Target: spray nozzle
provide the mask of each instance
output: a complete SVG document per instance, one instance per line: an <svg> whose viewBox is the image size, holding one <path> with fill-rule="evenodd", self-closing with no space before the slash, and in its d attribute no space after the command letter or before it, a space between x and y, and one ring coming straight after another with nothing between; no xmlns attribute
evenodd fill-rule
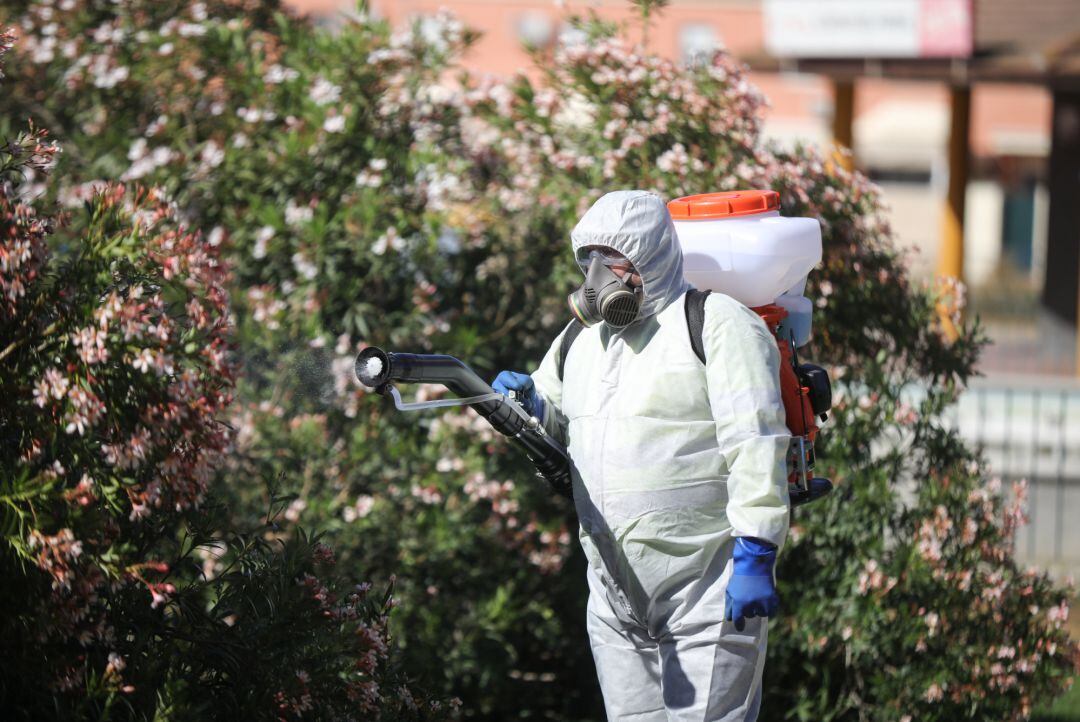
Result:
<svg viewBox="0 0 1080 722"><path fill-rule="evenodd" d="M355 373L359 381L366 386L373 388L378 388L384 385L390 378L391 363L387 354L377 347L369 346L360 352L355 361L354 367Z"/></svg>

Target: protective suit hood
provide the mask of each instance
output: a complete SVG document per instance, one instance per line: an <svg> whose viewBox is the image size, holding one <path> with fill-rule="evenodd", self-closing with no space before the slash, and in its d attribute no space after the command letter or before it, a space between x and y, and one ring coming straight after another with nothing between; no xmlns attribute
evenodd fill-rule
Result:
<svg viewBox="0 0 1080 722"><path fill-rule="evenodd" d="M588 255L581 250L588 246L603 246L611 248L625 256L633 265L642 278L643 296L640 319L657 313L682 295L690 287L683 277L683 256L670 215L662 199L652 192L633 190L607 193L595 202L580 220L571 233L572 247L576 258L581 259Z"/></svg>

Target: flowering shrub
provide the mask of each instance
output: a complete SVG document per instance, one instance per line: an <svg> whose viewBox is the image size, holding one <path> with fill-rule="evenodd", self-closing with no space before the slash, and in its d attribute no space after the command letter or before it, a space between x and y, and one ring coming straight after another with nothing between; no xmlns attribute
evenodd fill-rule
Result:
<svg viewBox="0 0 1080 722"><path fill-rule="evenodd" d="M176 589L164 579L169 565L141 553L161 532L152 516L184 512L203 500L211 473L228 441L224 427L215 421L231 398L231 371L225 360L227 321L222 267L198 238L170 225L170 210L155 194L112 187L95 198L87 238L69 263L51 261L45 244L56 219L40 215L20 197L19 175L26 170L44 174L58 149L39 130L20 136L5 148L0 167L4 189L1 202L4 308L0 320L3 359L5 518L18 532L7 538L13 558L34 564L50 581L41 609L33 610L34 638L42 644L97 646L112 654L117 633L107 614L108 592L133 582L143 587L146 605L159 608ZM84 668L72 658L52 669L59 690L81 688ZM111 675L121 685L123 674Z"/></svg>
<svg viewBox="0 0 1080 722"><path fill-rule="evenodd" d="M230 514L239 522L260 516L271 501L254 479L284 479L297 494L282 507L276 537L300 539L299 524L322 528L346 576L398 574L396 623L404 669L464 698L468 715L597 718L602 714L586 644L581 564L569 512L532 481L529 469L471 412L411 415L395 412L351 380L352 358L365 343L402 351L453 353L490 378L500 368L531 368L568 318L564 295L581 278L568 254L568 229L595 198L612 188L649 187L667 196L744 187L778 189L785 213L821 219L827 254L807 293L819 304L810 358L829 365L837 387L834 413L821 438L820 473L837 481L836 493L799 514L779 571L786 608L771 637L766 717L905 719L1006 718L1022 715L1029 700L1054 693L1071 672L1075 649L1061 628L1065 591L1014 566L1008 542L1020 512L1006 508L976 456L941 426L941 414L965 384L982 340L976 327L964 327L954 341L937 325L936 305L959 291L910 283L882 218L877 190L810 149L771 148L758 137L764 103L724 52L685 68L657 58L598 25L582 23L593 41L542 60L542 81L451 78L446 71L471 37L454 19L439 15L398 34L362 15L332 37L284 14L243 14L237 2L99 3L23 3L13 16L28 44L13 66L12 109L50 124L65 142L57 187L35 190L74 208L111 173L160 185L235 269L229 284L239 349L235 446L222 465ZM274 689L303 707L297 676ZM915 384L925 391L916 405L908 390Z"/></svg>
<svg viewBox="0 0 1080 722"><path fill-rule="evenodd" d="M261 486L235 480L283 478L298 495L282 512L282 535L293 535L297 524L318 524L337 551L340 569L384 579L397 572L395 620L406 670L470 701L473 712L493 714L518 708L526 696L539 708L565 709L565 716L600 707L593 688L578 683L593 678L590 658L580 655L583 613L559 611L581 607L579 578L557 576L571 552L570 520L539 486L509 481L521 473L518 463L471 412L448 415L428 428L426 419L386 412L351 379L352 358L366 342L415 351L449 349L476 364L492 355L477 328L497 301L496 270L474 271L488 253L485 236L467 237L450 226L462 211L458 170L441 166L448 153L460 147L455 93L438 83L445 60L465 47L471 34L446 16L393 36L380 22L351 23L334 39L284 15L261 25L227 4L190 3L159 10L157 3L129 3L90 15L81 1L42 13L43 3L32 3L15 20L34 48L60 32L73 44L72 55L38 60L23 52L12 63L13 107L38 118L37 86L58 87L44 98L67 145L56 189L41 191L72 208L100 183L104 169L161 187L232 261L231 301L239 338L239 399L230 422L238 432L222 476L238 523L246 523L268 503ZM113 86L100 88L87 71L100 56L123 60L127 74ZM71 89L58 81L68 75L82 79Z"/></svg>
<svg viewBox="0 0 1080 722"><path fill-rule="evenodd" d="M212 244L177 220L175 210L158 191L107 184L87 200L85 225L77 236L66 232L66 218L40 212L28 179L44 180L59 150L43 130L30 129L0 147L0 441L2 523L0 621L6 651L0 663L0 704L11 719L76 718L121 714L136 718L223 719L229 716L287 719L354 719L382 714L384 719L444 719L453 714L444 704L419 697L404 684L389 658L390 593L372 600L369 583L352 589L334 570L330 548L299 533L279 549L261 534L274 528L273 514L262 527L240 534L211 494L214 469L222 464L232 436L222 418L232 398L234 368L228 359L231 330L225 267ZM0 34L0 53L8 49L12 35Z"/></svg>

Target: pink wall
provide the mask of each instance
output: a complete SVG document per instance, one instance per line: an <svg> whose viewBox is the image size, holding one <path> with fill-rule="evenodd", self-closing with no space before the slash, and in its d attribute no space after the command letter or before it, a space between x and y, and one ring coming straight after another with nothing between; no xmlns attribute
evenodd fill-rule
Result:
<svg viewBox="0 0 1080 722"><path fill-rule="evenodd" d="M562 2L527 0L373 0L374 11L398 26L416 16L434 14L441 8L448 8L468 26L482 32L482 37L463 60L463 66L469 70L506 76L520 70L534 76L536 71L520 42L517 24L525 13L539 13L547 16L556 35L568 11ZM971 145L976 155L992 155L1001 150L1001 137L1036 139L1027 145L1049 145L1050 94L1040 86L981 84L974 87L973 96ZM679 57L679 33L687 24L710 24L722 44L742 57L762 52L764 39L760 7L756 0L675 0L651 25L648 48L670 58ZM826 126L831 95L828 83L823 79L756 73L750 78L770 100L770 118L795 125ZM865 79L858 82L856 118L883 102L932 103L946 108L948 96L944 85ZM592 7L606 20L629 21L637 27L635 12L626 0L596 0L586 3L569 3L569 10L585 14ZM353 0L290 0L296 8L317 14L332 13L335 8L353 8Z"/></svg>

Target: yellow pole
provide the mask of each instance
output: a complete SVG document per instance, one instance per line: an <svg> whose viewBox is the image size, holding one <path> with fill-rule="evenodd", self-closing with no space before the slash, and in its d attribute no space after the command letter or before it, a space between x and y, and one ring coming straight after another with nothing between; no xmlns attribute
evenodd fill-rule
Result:
<svg viewBox="0 0 1080 722"><path fill-rule="evenodd" d="M943 217L941 241L938 262L938 275L962 282L964 278L964 213L969 161L968 154L968 145L970 122L970 89L966 87L951 87L950 92L951 118L948 146L948 188ZM956 339L957 331L950 317L948 308L940 308L941 320L950 338Z"/></svg>
<svg viewBox="0 0 1080 722"><path fill-rule="evenodd" d="M834 150L833 156L836 163L849 171L854 169L853 155L839 153L840 148L853 149L853 126L855 91L854 80L832 79L832 85L834 100L834 109L832 127Z"/></svg>

